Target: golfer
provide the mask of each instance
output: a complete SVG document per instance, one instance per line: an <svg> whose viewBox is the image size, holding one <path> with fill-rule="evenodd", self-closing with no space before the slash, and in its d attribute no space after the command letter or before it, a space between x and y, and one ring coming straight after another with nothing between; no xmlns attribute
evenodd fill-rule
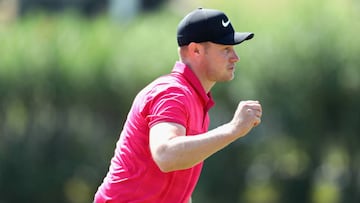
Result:
<svg viewBox="0 0 360 203"><path fill-rule="evenodd" d="M191 197L200 175L204 160L236 140L246 135L250 130L261 122L262 109L259 101L240 101L231 121L227 123L209 131L209 109L215 104L210 92L215 83L230 81L234 78L235 64L239 59L235 51L234 46L252 38L255 34L235 32L229 18L222 12L217 10L200 8L193 11L184 17L178 25L177 36L179 59L169 74L158 78L140 91L134 100L121 133L107 174L95 195L94 203L186 203L191 202Z"/></svg>

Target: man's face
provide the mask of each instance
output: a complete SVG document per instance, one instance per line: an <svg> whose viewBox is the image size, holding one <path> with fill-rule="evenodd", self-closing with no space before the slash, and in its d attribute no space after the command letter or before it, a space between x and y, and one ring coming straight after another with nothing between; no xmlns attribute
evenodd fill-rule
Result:
<svg viewBox="0 0 360 203"><path fill-rule="evenodd" d="M229 81L234 78L235 64L239 59L234 49L233 45L224 45L216 44L211 42L207 42L203 44L205 46L204 65L206 72L206 76L209 81L218 82Z"/></svg>

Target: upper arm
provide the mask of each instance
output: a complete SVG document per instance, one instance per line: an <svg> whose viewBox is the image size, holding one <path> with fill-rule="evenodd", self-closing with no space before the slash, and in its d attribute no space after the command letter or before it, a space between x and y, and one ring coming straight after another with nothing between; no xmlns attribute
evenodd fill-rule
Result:
<svg viewBox="0 0 360 203"><path fill-rule="evenodd" d="M143 116L147 118L148 126L151 128L156 125L164 122L169 123L177 123L185 126L188 120L189 115L188 112L188 108L189 104L185 94L183 90L178 87L166 87L164 91L161 89L154 93L150 95L148 99L152 101L148 103L146 110L143 112Z"/></svg>
<svg viewBox="0 0 360 203"><path fill-rule="evenodd" d="M165 152L167 151L170 146L170 144L169 144L173 138L177 137L184 136L186 135L186 131L185 127L181 125L176 123L166 122L161 122L156 124L150 128L149 139L150 150L153 158L160 168L163 163L167 161Z"/></svg>

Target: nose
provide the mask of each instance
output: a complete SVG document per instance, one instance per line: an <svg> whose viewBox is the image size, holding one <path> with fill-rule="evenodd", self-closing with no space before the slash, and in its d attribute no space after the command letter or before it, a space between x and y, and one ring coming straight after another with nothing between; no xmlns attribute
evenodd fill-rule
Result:
<svg viewBox="0 0 360 203"><path fill-rule="evenodd" d="M232 54L230 58L231 62L235 62L234 63L239 61L240 59L235 50L233 48Z"/></svg>

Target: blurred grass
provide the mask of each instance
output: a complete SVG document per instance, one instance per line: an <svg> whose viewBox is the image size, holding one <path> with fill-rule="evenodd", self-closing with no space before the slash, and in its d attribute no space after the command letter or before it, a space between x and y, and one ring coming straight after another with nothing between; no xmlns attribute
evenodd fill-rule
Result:
<svg viewBox="0 0 360 203"><path fill-rule="evenodd" d="M263 203L275 202L350 203L359 201L358 180L360 163L358 146L360 87L360 40L359 3L351 0L337 0L299 1L277 0L270 3L259 0L234 1L221 1L209 0L192 2L196 6L210 7L226 11L237 31L251 31L255 33L255 38L236 47L240 58L236 72L236 79L230 83L218 85L212 90L218 105L212 110L212 128L229 120L238 101L245 99L258 99L262 102L264 113L262 125L245 138L223 150L208 160L194 197L195 202L234 202ZM176 12L165 8L158 12L143 14L126 24L118 24L105 15L90 19L85 18L72 11L60 14L32 13L14 23L0 25L0 192L0 202L64 202L75 203L90 202L94 191L106 172L119 131L135 94L146 84L157 76L168 73L178 57L175 36L177 23L187 11ZM20 188L27 192L15 197ZM30 169L23 171L24 164Z"/></svg>

